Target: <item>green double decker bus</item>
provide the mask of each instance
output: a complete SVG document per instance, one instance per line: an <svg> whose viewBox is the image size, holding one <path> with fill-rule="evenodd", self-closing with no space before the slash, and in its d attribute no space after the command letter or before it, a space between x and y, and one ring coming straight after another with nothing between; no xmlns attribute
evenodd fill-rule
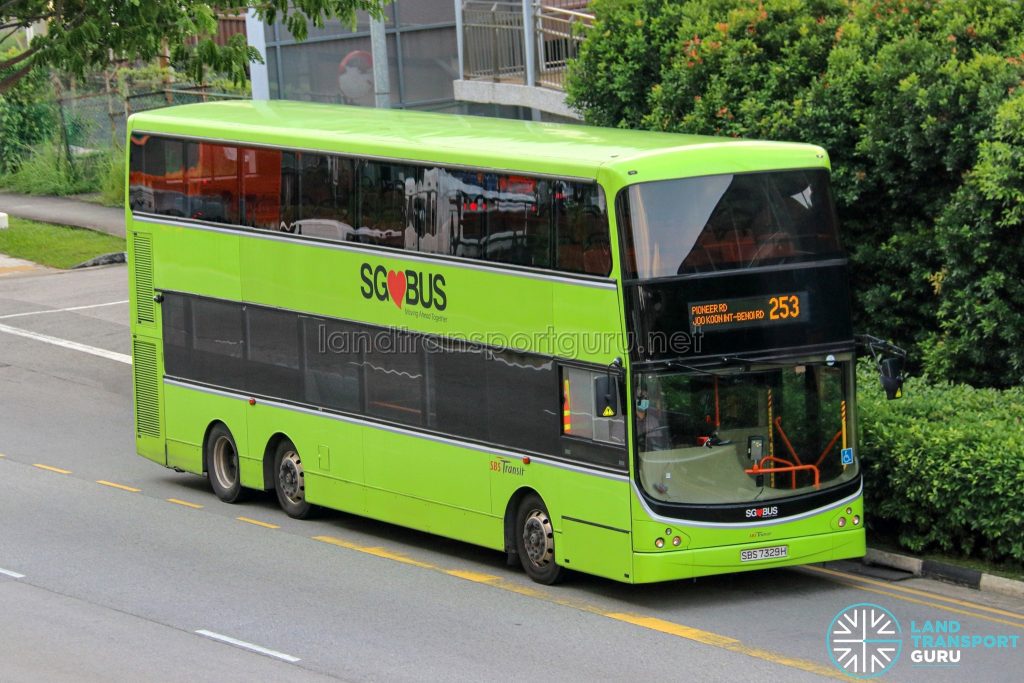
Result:
<svg viewBox="0 0 1024 683"><path fill-rule="evenodd" d="M635 584L862 556L865 544L854 397L855 359L846 259L840 245L825 151L812 145L713 138L292 102L216 102L138 113L129 119L127 230L130 261L136 439L139 454L169 468L207 476L218 498L232 504L248 490L274 490L286 514L303 519L320 505L500 550L537 582L555 583L567 568Z"/></svg>

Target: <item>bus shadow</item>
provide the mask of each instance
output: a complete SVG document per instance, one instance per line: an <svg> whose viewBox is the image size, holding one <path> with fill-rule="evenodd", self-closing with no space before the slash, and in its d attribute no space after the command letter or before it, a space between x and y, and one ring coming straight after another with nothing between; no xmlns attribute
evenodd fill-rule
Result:
<svg viewBox="0 0 1024 683"><path fill-rule="evenodd" d="M578 599L621 603L622 610L666 611L677 607L698 608L705 606L719 608L733 604L746 607L762 601L774 601L780 598L825 596L845 588L827 579L791 567L716 575L650 584L628 584L570 570L563 583L552 589ZM416 559L423 561L422 554L432 555L431 562L447 569L465 569L456 565L473 565L473 570L525 585L532 585L519 566L508 566L504 553L456 540L349 513L321 508L313 518L301 523L308 527L308 536L324 535L363 536L362 543L371 546L401 546ZM244 501L232 507L241 514L251 514L256 510L283 517L274 491L248 491ZM209 505L221 505L212 492L206 477L171 475L164 477L165 481L200 497Z"/></svg>

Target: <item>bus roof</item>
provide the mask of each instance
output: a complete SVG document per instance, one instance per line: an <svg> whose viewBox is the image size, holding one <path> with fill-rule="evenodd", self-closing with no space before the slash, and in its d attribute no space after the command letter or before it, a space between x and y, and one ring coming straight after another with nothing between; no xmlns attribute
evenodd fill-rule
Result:
<svg viewBox="0 0 1024 683"><path fill-rule="evenodd" d="M502 169L596 179L603 169L621 178L622 183L666 178L775 169L828 167L825 151L813 145L641 131L459 115L300 102L235 100L176 106L132 114L128 130L186 136L426 162Z"/></svg>

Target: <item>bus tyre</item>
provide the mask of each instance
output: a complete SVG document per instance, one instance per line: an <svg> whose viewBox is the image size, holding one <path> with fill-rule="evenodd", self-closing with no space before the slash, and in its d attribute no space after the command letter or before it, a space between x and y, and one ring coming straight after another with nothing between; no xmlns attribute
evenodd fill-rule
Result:
<svg viewBox="0 0 1024 683"><path fill-rule="evenodd" d="M294 445L289 440L285 439L278 444L274 458L274 485L281 508L291 517L298 519L306 519L314 513L314 507L305 500L305 491L304 470L301 459Z"/></svg>
<svg viewBox="0 0 1024 683"><path fill-rule="evenodd" d="M230 431L222 424L217 424L211 430L206 443L206 458L209 481L212 489L219 499L227 503L237 503L242 497L243 491L240 480L239 459L237 448Z"/></svg>
<svg viewBox="0 0 1024 683"><path fill-rule="evenodd" d="M529 494L520 503L516 517L515 536L518 556L527 575L534 581L542 584L549 585L559 582L564 578L565 569L555 563L554 535L553 529L547 509L540 497L535 494Z"/></svg>

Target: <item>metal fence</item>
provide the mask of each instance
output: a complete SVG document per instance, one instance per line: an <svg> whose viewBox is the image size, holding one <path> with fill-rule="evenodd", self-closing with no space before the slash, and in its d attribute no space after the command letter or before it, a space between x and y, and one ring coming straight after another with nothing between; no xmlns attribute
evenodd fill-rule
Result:
<svg viewBox="0 0 1024 683"><path fill-rule="evenodd" d="M133 113L169 106L221 99L235 99L241 96L212 92L203 87L169 87L163 89L134 92L124 96L118 93L98 92L91 90L80 95L65 90L57 100L58 114L66 132L66 138L69 145L80 150L108 149L115 145L124 145L127 117Z"/></svg>
<svg viewBox="0 0 1024 683"><path fill-rule="evenodd" d="M522 5L514 2L486 2L468 1L463 3L464 61L464 77L470 79L521 83L526 84L524 35Z"/></svg>
<svg viewBox="0 0 1024 683"><path fill-rule="evenodd" d="M527 84L525 51L527 43L523 20L523 5L518 2L491 2L476 0L465 0L462 5L463 21L464 79ZM562 90L568 61L576 57L583 35L582 30L592 25L594 16L585 10L589 3L585 0L550 0L533 4L534 24L531 28L537 52L533 82L537 85Z"/></svg>
<svg viewBox="0 0 1024 683"><path fill-rule="evenodd" d="M594 15L582 10L587 4L579 2L571 3L563 2L561 6L541 2L535 9L536 35L538 54L536 65L535 84L563 91L568 61L577 57L579 46L584 37L583 30L592 26Z"/></svg>

